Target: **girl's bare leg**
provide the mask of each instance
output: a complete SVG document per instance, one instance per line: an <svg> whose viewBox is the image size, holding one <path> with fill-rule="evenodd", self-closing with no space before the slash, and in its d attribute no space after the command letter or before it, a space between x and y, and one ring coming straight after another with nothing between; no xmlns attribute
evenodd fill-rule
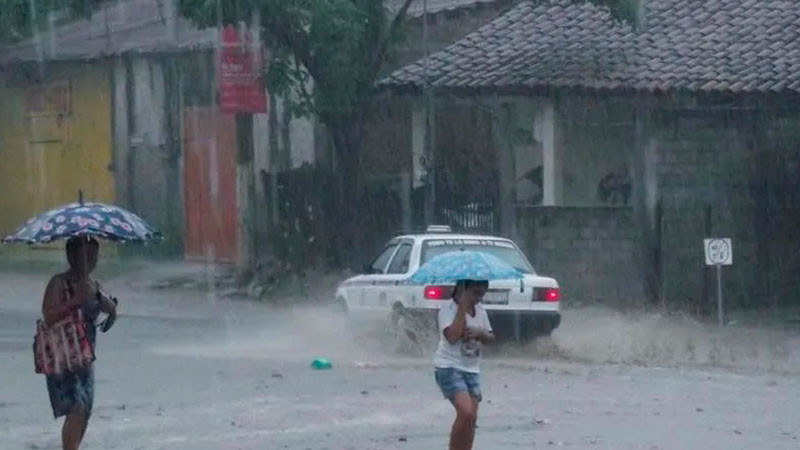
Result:
<svg viewBox="0 0 800 450"><path fill-rule="evenodd" d="M468 445L464 448L471 450L473 446L477 421L478 406L479 406L478 402L474 398L470 397L473 406L474 416L470 427L469 428L469 435Z"/></svg>
<svg viewBox="0 0 800 450"><path fill-rule="evenodd" d="M456 417L451 430L449 450L471 450L474 437L474 429L477 417L477 404L467 392L457 392L452 400L453 405L456 411Z"/></svg>

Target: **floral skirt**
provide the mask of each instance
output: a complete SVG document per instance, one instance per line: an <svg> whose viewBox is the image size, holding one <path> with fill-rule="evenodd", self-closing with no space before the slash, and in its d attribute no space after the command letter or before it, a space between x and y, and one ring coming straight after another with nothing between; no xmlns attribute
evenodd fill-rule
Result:
<svg viewBox="0 0 800 450"><path fill-rule="evenodd" d="M94 375L93 364L87 368L74 373L70 373L59 375L48 375L46 378L48 393L54 417L58 418L66 415L73 411L76 407L80 407L86 413L87 419L91 414L94 397Z"/></svg>

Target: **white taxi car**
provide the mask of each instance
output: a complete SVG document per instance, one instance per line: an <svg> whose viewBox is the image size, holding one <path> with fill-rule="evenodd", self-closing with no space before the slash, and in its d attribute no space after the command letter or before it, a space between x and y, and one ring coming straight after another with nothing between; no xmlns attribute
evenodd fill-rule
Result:
<svg viewBox="0 0 800 450"><path fill-rule="evenodd" d="M389 241L371 264L365 267L364 273L342 282L336 290L337 301L352 317L364 319L390 319L395 322L403 317L432 318L443 303L451 299L453 285L431 285L423 286L412 284L407 281L419 267L436 255L456 250L470 250L486 252L495 256L521 271L524 275L522 280L492 281L483 303L498 334L510 334L521 340L548 335L560 325L560 292L558 283L554 279L537 275L525 255L513 241L499 237L458 234L451 233L448 227L433 226L426 233L399 236Z"/></svg>

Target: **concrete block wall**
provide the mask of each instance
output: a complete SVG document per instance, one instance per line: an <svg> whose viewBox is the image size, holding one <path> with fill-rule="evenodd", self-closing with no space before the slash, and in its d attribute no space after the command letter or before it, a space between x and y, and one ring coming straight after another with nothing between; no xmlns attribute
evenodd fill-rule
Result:
<svg viewBox="0 0 800 450"><path fill-rule="evenodd" d="M784 194L793 189L787 182L800 173L788 176L783 180L776 174L796 157L800 148L799 116L794 121L772 118L760 121L752 115L718 113L678 117L657 124L654 134L657 140L657 159L658 195L662 203L662 246L663 280L662 293L668 301L695 305L703 311L713 310L715 287L713 273L705 267L702 240L706 237L731 237L734 243L734 265L724 269L723 285L726 301L731 306L759 307L772 305L787 300L786 296L797 289L800 267L794 250L799 244L797 233L792 234L793 228L780 225L787 222L787 205L769 205L770 201L762 191L765 187ZM765 167L764 160L773 161L773 167Z"/></svg>
<svg viewBox="0 0 800 450"><path fill-rule="evenodd" d="M636 258L636 232L633 225L633 214L631 208L617 207L583 208L576 207L518 207L516 213L516 238L539 274L556 278L561 285L564 302L601 302L614 305L622 305L640 302L643 298L643 288Z"/></svg>

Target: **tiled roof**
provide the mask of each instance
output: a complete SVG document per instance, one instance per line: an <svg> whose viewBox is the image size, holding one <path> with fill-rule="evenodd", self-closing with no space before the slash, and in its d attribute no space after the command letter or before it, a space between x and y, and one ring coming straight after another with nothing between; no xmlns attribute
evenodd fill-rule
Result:
<svg viewBox="0 0 800 450"><path fill-rule="evenodd" d="M427 6L427 14L437 14L443 12L452 11L463 8L472 7L480 4L497 2L497 0L427 0L427 5L424 5L424 0L414 0L409 8L408 13L409 17L422 17L425 13L424 6ZM405 2L405 0L386 0L386 5L393 11L399 10Z"/></svg>
<svg viewBox="0 0 800 450"><path fill-rule="evenodd" d="M217 41L218 35L215 28L199 29L177 15L176 10L170 6L175 3L167 0L113 0L86 20L79 20L41 33L38 40L34 39L3 49L0 53L0 63L20 61L86 59L118 55L124 53L147 53L168 52L213 47Z"/></svg>
<svg viewBox="0 0 800 450"><path fill-rule="evenodd" d="M435 87L458 89L508 90L544 87L570 87L663 90L678 89L745 92L800 91L800 2L792 0L649 0L644 31L637 33L627 24L614 20L606 9L585 3L557 0L543 5L525 1L497 19L440 52L431 55L428 65L428 82ZM418 87L424 83L424 64L420 61L397 71L380 84L392 87Z"/></svg>
<svg viewBox="0 0 800 450"><path fill-rule="evenodd" d="M177 14L173 5L177 2L170 0L112 0L86 20L79 20L42 33L38 40L34 39L0 50L0 64L18 61L90 59L117 55L125 53L148 53L171 52L213 47L218 37L215 28L199 29ZM431 14L473 6L482 3L492 3L498 0L428 0L427 11ZM412 18L424 15L423 0L414 0L408 12ZM400 9L404 0L385 0L388 9Z"/></svg>
<svg viewBox="0 0 800 450"><path fill-rule="evenodd" d="M775 91L783 90L800 91L800 2L793 0L660 0L649 2L647 30L641 48L641 60L637 72L638 86L649 88L664 86L696 90Z"/></svg>

